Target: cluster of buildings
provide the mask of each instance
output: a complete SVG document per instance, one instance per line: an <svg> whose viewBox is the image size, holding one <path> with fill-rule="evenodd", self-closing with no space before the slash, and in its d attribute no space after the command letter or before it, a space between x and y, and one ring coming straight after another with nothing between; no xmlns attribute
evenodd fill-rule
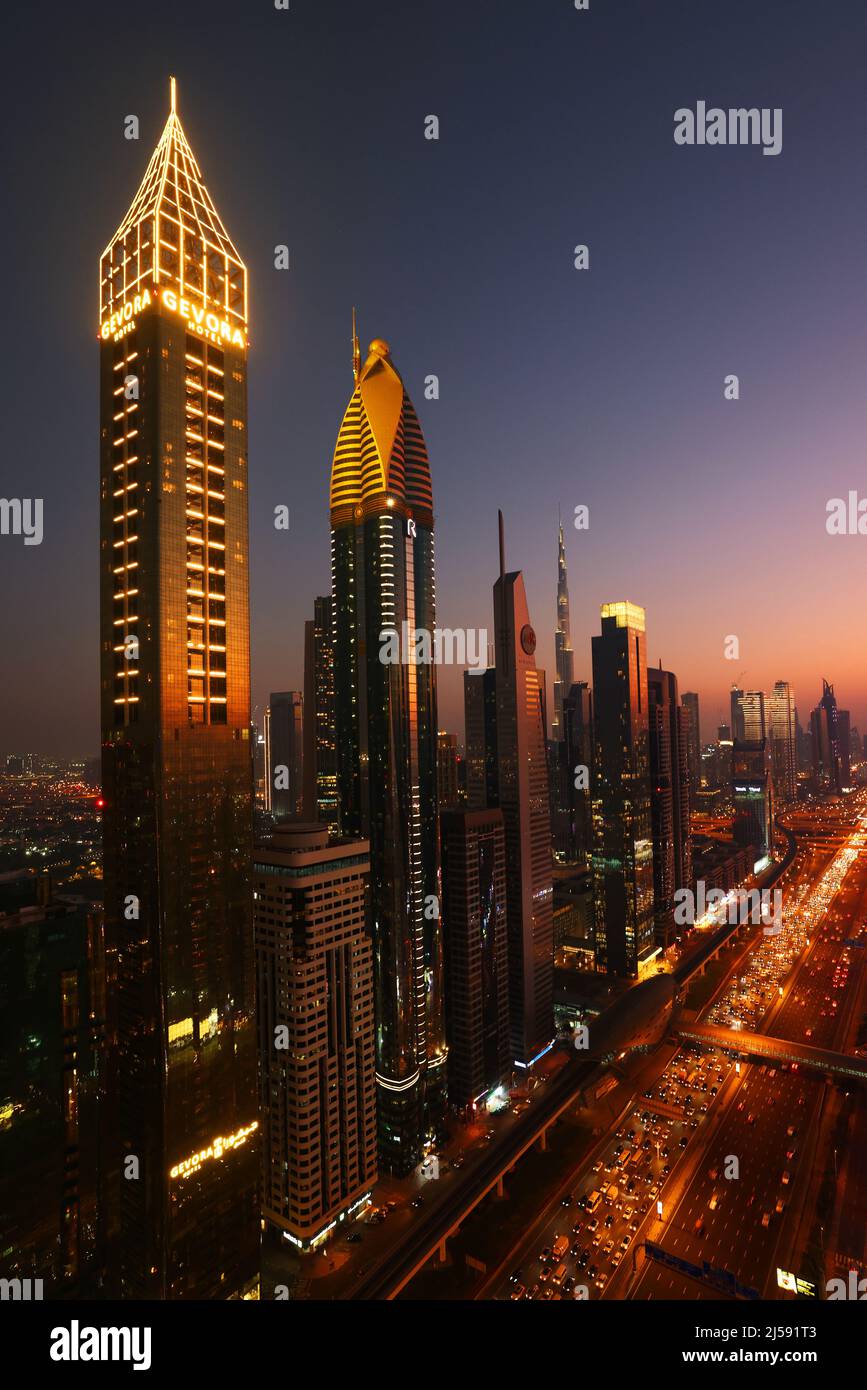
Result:
<svg viewBox="0 0 867 1390"><path fill-rule="evenodd" d="M592 648L592 683L574 679L564 538L559 528L556 657L551 718L521 571L507 568L503 516L492 599L494 665L464 674L465 744L438 728L435 662L381 660L381 632L434 630L436 618L434 503L423 431L386 341L374 339L364 360L353 328L353 387L337 437L330 479L331 594L317 598L304 635L304 690L272 693L263 722L260 818L254 815L254 768L261 749L250 719L247 404L248 274L208 193L174 106L138 192L100 261L101 682L104 915L77 923L66 1034L89 1060L81 1094L100 1101L93 1186L66 1175L63 1271L80 1270L84 1248L100 1292L139 1299L255 1297L260 1273L260 1225L306 1252L367 1203L378 1174L408 1175L445 1135L448 1110L470 1111L500 1085L528 1073L553 1045L555 948L571 940L591 970L635 981L654 969L675 941L674 895L694 881L696 859L721 877L752 868L773 850L773 799L792 800L798 787L794 704L789 687L733 694L729 778L735 811L729 859L693 841L690 816L705 781L696 694L679 694L675 673L647 664L644 609L629 602L604 603ZM829 686L813 718L813 744L824 785L846 786L844 722ZM38 930L50 930L53 908L46 902Z"/></svg>

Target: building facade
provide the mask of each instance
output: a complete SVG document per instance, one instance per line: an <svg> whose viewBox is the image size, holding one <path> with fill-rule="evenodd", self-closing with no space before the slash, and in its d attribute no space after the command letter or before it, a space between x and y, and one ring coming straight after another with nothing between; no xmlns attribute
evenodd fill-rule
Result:
<svg viewBox="0 0 867 1390"><path fill-rule="evenodd" d="M564 739L564 724L563 709L564 701L574 683L574 660L571 642L570 613L564 537L562 522L558 522L557 623L555 633L555 661L554 704L552 730L552 737L555 742Z"/></svg>
<svg viewBox="0 0 867 1390"><path fill-rule="evenodd" d="M732 756L732 786L734 809L733 835L736 844L755 846L757 864L772 853L774 830L774 804L771 753L768 739L763 738L755 740L734 740Z"/></svg>
<svg viewBox="0 0 867 1390"><path fill-rule="evenodd" d="M377 1035L377 1077L381 1167L397 1174L408 1173L420 1159L426 1141L442 1133L446 1100L446 1056L443 1009L436 753L436 674L434 662L416 660L415 634L422 629L432 638L436 619L433 498L427 453L418 418L384 341L373 340L363 366L354 343L355 386L338 435L331 476L332 584L339 816L342 833L370 840Z"/></svg>
<svg viewBox="0 0 867 1390"><path fill-rule="evenodd" d="M337 765L334 690L333 607L329 595L314 600L314 618L305 623L303 756L303 814L305 819L318 821L328 826L330 833L336 836L339 824L337 798Z"/></svg>
<svg viewBox="0 0 867 1390"><path fill-rule="evenodd" d="M340 1222L359 1208L377 1179L373 950L369 927L369 844L362 840L330 840L327 826L297 822L278 826L269 842L256 848L253 872L259 1044L260 1112L262 1140L263 1219L301 1249L312 1249Z"/></svg>
<svg viewBox="0 0 867 1390"><path fill-rule="evenodd" d="M626 601L601 606L601 635L592 637L595 744L593 795L594 840L592 862L595 904L596 969L628 978L637 978L655 953L652 819L651 814L648 692L644 609Z"/></svg>
<svg viewBox="0 0 867 1390"><path fill-rule="evenodd" d="M672 945L676 932L674 917L675 893L691 884L692 868L691 859L689 745L690 709L679 704L677 678L672 672L650 668L648 674L650 776L654 877L654 909L656 942L664 950Z"/></svg>
<svg viewBox="0 0 867 1390"><path fill-rule="evenodd" d="M505 571L503 524L500 513L500 576L494 586L497 794L505 825L511 1046L515 1066L526 1070L549 1048L553 1038L553 890L547 757L544 672L537 670L535 658L536 638L531 624L522 573Z"/></svg>
<svg viewBox="0 0 867 1390"><path fill-rule="evenodd" d="M116 962L118 1026L108 1091L115 1105L107 1133L105 1163L115 1211L111 1275L115 1291L132 1298L227 1298L248 1292L258 1280L258 1157L250 867L252 846L247 505L247 273L214 207L176 113L173 84L171 114L133 202L100 262L101 698L103 761L105 914L108 949Z"/></svg>
<svg viewBox="0 0 867 1390"><path fill-rule="evenodd" d="M441 819L446 1017L450 1104L461 1109L477 1102L506 1079L510 1071L508 961L505 841L501 810L445 811Z"/></svg>
<svg viewBox="0 0 867 1390"><path fill-rule="evenodd" d="M798 763L797 744L797 722L794 693L788 681L777 681L768 697L768 726L770 739L775 800L778 806L796 800Z"/></svg>
<svg viewBox="0 0 867 1390"><path fill-rule="evenodd" d="M265 714L264 730L265 746L265 808L276 819L295 817L302 815L304 730L303 698L301 691L271 692Z"/></svg>

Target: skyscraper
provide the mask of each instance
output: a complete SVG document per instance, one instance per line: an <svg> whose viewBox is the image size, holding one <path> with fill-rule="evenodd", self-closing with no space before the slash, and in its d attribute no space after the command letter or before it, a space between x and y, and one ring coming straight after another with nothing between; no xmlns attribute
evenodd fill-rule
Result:
<svg viewBox="0 0 867 1390"><path fill-rule="evenodd" d="M497 780L498 798L505 824L511 1046L516 1066L529 1068L553 1039L553 885L550 839L549 792L545 732L544 674L535 667L536 636L530 621L522 573L505 571L503 520L500 512L500 575L494 586Z"/></svg>
<svg viewBox="0 0 867 1390"><path fill-rule="evenodd" d="M690 818L689 742L691 709L678 704L677 676L660 668L648 670L649 738L654 877L654 907L656 942L665 950L671 945L675 934L675 892L690 885L692 869Z"/></svg>
<svg viewBox="0 0 867 1390"><path fill-rule="evenodd" d="M492 665L483 672L464 671L465 740L466 758L467 803L469 809L481 809L498 806L496 729L496 672Z"/></svg>
<svg viewBox="0 0 867 1390"><path fill-rule="evenodd" d="M572 688L574 677L573 653L571 644L569 600L566 565L564 535L562 521L558 521L557 624L555 634L555 660L554 705L552 735L554 742L564 738L563 719L563 706L565 697Z"/></svg>
<svg viewBox="0 0 867 1390"><path fill-rule="evenodd" d="M300 691L271 692L265 715L265 807L276 819L301 816L303 796L303 750L304 728L302 695Z"/></svg>
<svg viewBox="0 0 867 1390"><path fill-rule="evenodd" d="M746 691L734 686L731 691L732 739L740 741L757 741L768 737L768 727L766 697L762 691Z"/></svg>
<svg viewBox="0 0 867 1390"><path fill-rule="evenodd" d="M699 696L694 692L684 692L681 698L681 704L688 713L687 747L690 796L690 807L696 807L696 794L700 790L702 769L700 725Z"/></svg>
<svg viewBox="0 0 867 1390"><path fill-rule="evenodd" d="M773 846L774 826L773 784L769 741L765 738L754 740L734 740L732 757L732 779L734 810L733 836L737 845L754 845L758 862L770 855Z"/></svg>
<svg viewBox="0 0 867 1390"><path fill-rule="evenodd" d="M844 784L842 775L839 718L839 714L833 686L823 678L823 695L811 715L812 750L814 786L819 791L840 791Z"/></svg>
<svg viewBox="0 0 867 1390"><path fill-rule="evenodd" d="M436 770L436 666L418 661L412 634L423 629L432 637L435 624L434 533L432 488L426 448L417 416L385 342L374 339L363 367L354 338L354 388L337 438L331 480L332 577L339 814L342 834L370 839L376 1008L378 1105L381 1167L407 1174L419 1160L426 1136L439 1133L444 1119L446 1087ZM403 660L390 662L383 633L411 634Z"/></svg>
<svg viewBox="0 0 867 1390"><path fill-rule="evenodd" d="M507 919L505 842L502 811L501 810L446 811L441 818L446 1013L450 1104L465 1108L500 1084L510 1072Z"/></svg>
<svg viewBox="0 0 867 1390"><path fill-rule="evenodd" d="M314 618L305 622L303 757L303 813L306 820L326 823L333 835L338 828L337 797L337 765L334 696L333 612L331 596L316 597L314 604Z"/></svg>
<svg viewBox="0 0 867 1390"><path fill-rule="evenodd" d="M770 740L775 798L778 805L795 800L797 793L797 753L795 697L789 682L777 680L768 698L768 726Z"/></svg>
<svg viewBox="0 0 867 1390"><path fill-rule="evenodd" d="M256 1050L250 876L252 830L247 517L247 273L210 198L177 115L173 82L171 111L139 190L100 262L101 700L103 758L105 910L108 946L117 960L118 1041L109 1091L116 1103L105 1160L115 1208L114 1284L124 1296L142 1298L226 1298L248 1290L258 1279Z"/></svg>
<svg viewBox="0 0 867 1390"><path fill-rule="evenodd" d="M262 1130L263 1218L304 1250L315 1246L368 1195L376 1177L376 1123L373 955L368 923L369 845L363 840L330 841L327 826L292 821L276 829L269 843L256 848L253 872Z"/></svg>
<svg viewBox="0 0 867 1390"><path fill-rule="evenodd" d="M602 633L592 638L595 733L595 764L593 785L595 936L597 969L635 979L654 953L654 905L650 783L648 695L644 609L627 601L601 605Z"/></svg>
<svg viewBox="0 0 867 1390"><path fill-rule="evenodd" d="M441 811L447 809L456 809L459 803L458 780L458 752L456 735L440 730L437 737L437 766L438 804Z"/></svg>
<svg viewBox="0 0 867 1390"><path fill-rule="evenodd" d="M587 682L573 683L563 700L563 741L556 746L556 761L551 774L559 776L560 786L559 796L560 806L552 826L555 856L561 863L586 869L590 866L592 837L593 709L592 693Z"/></svg>

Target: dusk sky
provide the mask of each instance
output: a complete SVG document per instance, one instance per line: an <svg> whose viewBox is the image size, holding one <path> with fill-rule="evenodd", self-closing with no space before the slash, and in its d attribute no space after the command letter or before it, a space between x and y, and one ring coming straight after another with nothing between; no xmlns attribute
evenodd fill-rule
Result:
<svg viewBox="0 0 867 1390"><path fill-rule="evenodd" d="M330 585L328 491L333 445L352 386L350 328L355 303L362 343L385 337L421 419L430 455L436 513L438 620L444 626L492 627L491 587L497 575L497 506L505 512L507 566L524 569L540 661L553 684L558 505L565 520L576 678L587 678L601 602L626 598L647 608L648 661L662 661L701 701L704 738L727 713L731 682L764 689L790 679L804 724L827 676L863 733L867 727L867 659L862 626L867 536L828 536L827 500L867 491L867 275L867 126L862 55L867 26L864 0L594 0L584 13L570 0L440 0L439 4L292 0L287 14L267 3L155 2L138 12L103 3L23 9L7 23L4 107L6 195L0 240L7 274L2 496L44 498L44 543L0 535L3 670L0 751L90 756L98 751L98 259L130 204L168 114L170 72L178 78L178 111L212 197L250 273L249 442L253 712L260 725L269 690L301 688L304 620ZM783 108L783 151L674 144L674 111L695 105ZM464 733L460 672L441 668L439 726ZM273 529L274 506L290 506L290 531ZM573 268L575 244L590 246L590 271ZM570 525L577 504L590 506L589 532ZM739 375L740 400L724 400L724 377ZM289 246L290 270L274 270L274 246ZM141 139L124 139L124 117L139 115ZM440 118L439 141L423 138L428 114ZM440 400L424 399L427 375L439 376ZM724 659L724 638L738 636L740 659Z"/></svg>

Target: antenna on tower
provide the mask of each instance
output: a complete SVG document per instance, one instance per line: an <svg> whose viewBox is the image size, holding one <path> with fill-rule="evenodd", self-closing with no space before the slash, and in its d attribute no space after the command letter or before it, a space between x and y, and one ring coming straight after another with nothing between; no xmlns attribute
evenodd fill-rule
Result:
<svg viewBox="0 0 867 1390"><path fill-rule="evenodd" d="M500 574L501 579L505 574L505 552L504 529L504 521L502 511L498 509L499 550Z"/></svg>
<svg viewBox="0 0 867 1390"><path fill-rule="evenodd" d="M352 314L352 332L353 354L353 372L355 384L358 385L360 370L360 353L359 342L356 329L356 309L353 305Z"/></svg>
<svg viewBox="0 0 867 1390"><path fill-rule="evenodd" d="M176 80L174 76L170 76L170 106L171 114L176 114Z"/></svg>

